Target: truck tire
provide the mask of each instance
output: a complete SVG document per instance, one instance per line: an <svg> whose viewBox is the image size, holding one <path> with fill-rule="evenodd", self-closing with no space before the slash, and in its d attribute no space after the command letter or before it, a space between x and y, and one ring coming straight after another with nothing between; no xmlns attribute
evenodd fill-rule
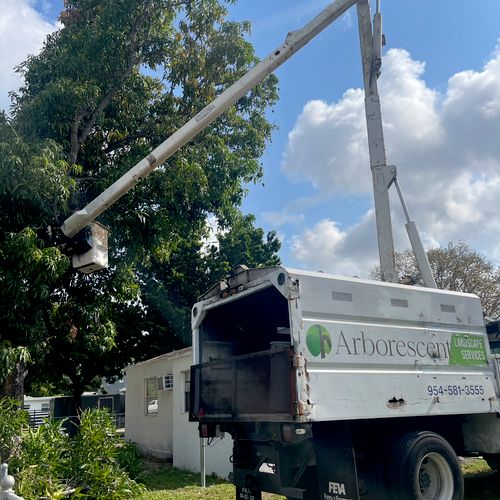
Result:
<svg viewBox="0 0 500 500"><path fill-rule="evenodd" d="M457 457L453 449L445 439L435 433L425 431L423 432L410 432L400 437L394 444L389 457L387 481L389 488L390 498L397 500L463 500L464 490L463 478Z"/></svg>

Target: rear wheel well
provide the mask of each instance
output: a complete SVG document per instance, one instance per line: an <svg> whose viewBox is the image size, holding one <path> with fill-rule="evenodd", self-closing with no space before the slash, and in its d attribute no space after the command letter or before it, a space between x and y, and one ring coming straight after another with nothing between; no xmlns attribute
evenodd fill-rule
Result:
<svg viewBox="0 0 500 500"><path fill-rule="evenodd" d="M402 435L411 432L428 431L436 433L446 439L458 455L464 454L464 447L462 425L464 416L458 415L448 416L416 417L361 420L351 421L351 433L353 437L353 443L356 453L363 453L369 450L380 450L395 442Z"/></svg>

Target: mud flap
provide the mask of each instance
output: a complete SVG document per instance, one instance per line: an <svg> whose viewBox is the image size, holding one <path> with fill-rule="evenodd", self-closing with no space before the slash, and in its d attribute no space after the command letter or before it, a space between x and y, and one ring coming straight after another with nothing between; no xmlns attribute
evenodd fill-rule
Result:
<svg viewBox="0 0 500 500"><path fill-rule="evenodd" d="M313 435L317 466L317 471L320 500L359 500L359 492L356 466L349 425L347 422L330 422L313 424Z"/></svg>
<svg viewBox="0 0 500 500"><path fill-rule="evenodd" d="M262 494L261 492L256 490L252 490L248 488L242 487L236 487L236 500L262 500Z"/></svg>

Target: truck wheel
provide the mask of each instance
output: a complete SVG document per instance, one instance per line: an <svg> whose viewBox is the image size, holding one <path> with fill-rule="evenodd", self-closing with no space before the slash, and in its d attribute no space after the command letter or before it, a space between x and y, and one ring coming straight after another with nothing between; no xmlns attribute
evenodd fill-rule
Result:
<svg viewBox="0 0 500 500"><path fill-rule="evenodd" d="M395 500L462 500L464 493L463 477L457 457L453 449L445 439L432 432L412 432L402 436L395 444L390 455L390 461L388 465L388 479L390 495Z"/></svg>

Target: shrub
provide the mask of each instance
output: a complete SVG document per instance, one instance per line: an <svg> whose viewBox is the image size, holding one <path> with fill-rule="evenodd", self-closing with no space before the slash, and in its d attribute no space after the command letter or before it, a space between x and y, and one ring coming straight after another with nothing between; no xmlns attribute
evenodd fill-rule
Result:
<svg viewBox="0 0 500 500"><path fill-rule="evenodd" d="M28 422L26 412L20 411L19 404L11 400L0 400L0 446L2 450L7 450L2 457L9 457L11 469L16 478L17 492L27 500L37 500L41 498L52 500L64 499L117 500L140 497L145 488L134 481L128 474L137 477L141 469L141 458L134 445L125 443L117 436L115 427L111 416L107 410L86 410L81 415L79 430L75 437L70 438L64 431L62 421L47 420L43 425L35 429L22 428Z"/></svg>
<svg viewBox="0 0 500 500"><path fill-rule="evenodd" d="M125 442L120 446L117 457L118 462L121 468L125 470L132 479L137 480L144 472L143 457L135 444L130 442Z"/></svg>
<svg viewBox="0 0 500 500"><path fill-rule="evenodd" d="M107 410L100 410L86 410L81 415L79 432L72 441L72 468L78 471L79 486L87 498L103 500L115 500L139 496L145 489L128 476L125 470L121 467L118 459L123 443L116 433L116 429L110 414Z"/></svg>
<svg viewBox="0 0 500 500"><path fill-rule="evenodd" d="M21 409L21 403L16 400L8 398L4 398L0 400L0 463L9 461L11 457L15 457L19 450L20 438L23 427L28 425L29 419L28 413Z"/></svg>
<svg viewBox="0 0 500 500"><path fill-rule="evenodd" d="M21 453L11 464L12 468L16 475L18 493L28 500L37 499L41 497L53 499L64 498L67 490L71 488L71 463L69 439L63 431L61 421L47 420L43 425L37 428L28 430L22 437Z"/></svg>

